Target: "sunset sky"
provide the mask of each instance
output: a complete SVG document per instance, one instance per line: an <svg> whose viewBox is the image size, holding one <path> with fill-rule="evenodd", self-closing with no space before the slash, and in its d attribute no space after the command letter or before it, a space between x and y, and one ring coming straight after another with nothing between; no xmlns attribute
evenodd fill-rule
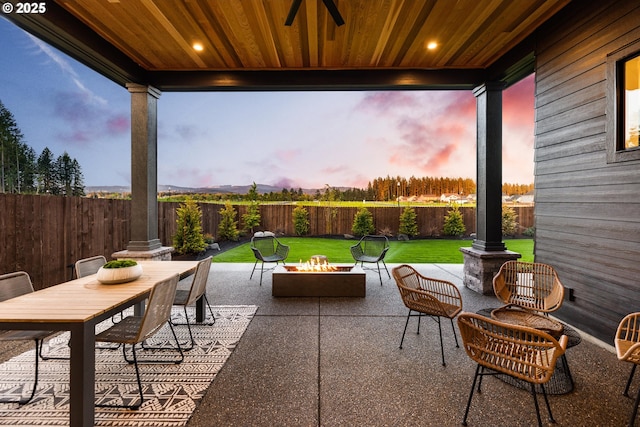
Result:
<svg viewBox="0 0 640 427"><path fill-rule="evenodd" d="M228 185L266 184L289 188L321 188L325 186L365 187L373 179L386 176L417 177L427 176L475 178L475 99L470 91L404 91L382 92L252 92L163 93L158 102L158 184L197 187ZM130 97L128 91L37 39L0 17L0 101L11 111L28 144L39 154L46 146L57 156L67 152L81 164L86 186L113 185L130 186ZM534 80L531 76L503 92L503 182L525 184L533 183Z"/></svg>

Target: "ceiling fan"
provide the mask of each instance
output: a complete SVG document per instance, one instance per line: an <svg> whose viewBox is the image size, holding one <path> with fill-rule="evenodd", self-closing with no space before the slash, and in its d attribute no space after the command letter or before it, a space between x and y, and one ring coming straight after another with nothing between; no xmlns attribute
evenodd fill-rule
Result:
<svg viewBox="0 0 640 427"><path fill-rule="evenodd" d="M345 23L338 9L333 0L322 0L325 6L332 17L337 26L341 26ZM295 17L297 13L302 0L293 0L292 4L285 22L285 26L291 26Z"/></svg>

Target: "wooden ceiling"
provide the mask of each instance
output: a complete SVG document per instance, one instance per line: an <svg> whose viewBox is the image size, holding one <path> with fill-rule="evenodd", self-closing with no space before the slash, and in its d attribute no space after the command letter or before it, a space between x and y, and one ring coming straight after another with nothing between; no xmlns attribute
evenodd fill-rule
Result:
<svg viewBox="0 0 640 427"><path fill-rule="evenodd" d="M288 72L280 77L284 80L303 71L315 72L328 71L354 79L354 71L382 71L391 76L405 70L420 72L435 71L452 70L457 79L478 79L478 70L486 70L567 4L567 0L333 0L346 24L337 26L322 0L303 0L291 26L284 25L293 0L56 0L56 4L50 4L47 13L40 16L8 16L14 22L119 82L142 78L171 90L170 77L184 85L188 77L199 85L221 85L221 73L250 72ZM426 45L436 41L437 47L430 51ZM202 46L201 52L194 49L195 42Z"/></svg>

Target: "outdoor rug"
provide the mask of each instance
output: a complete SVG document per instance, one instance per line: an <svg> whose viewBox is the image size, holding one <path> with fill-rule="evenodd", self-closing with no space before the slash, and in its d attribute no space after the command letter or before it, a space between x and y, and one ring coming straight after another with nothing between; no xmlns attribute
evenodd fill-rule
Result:
<svg viewBox="0 0 640 427"><path fill-rule="evenodd" d="M95 426L184 426L209 386L236 346L257 310L257 306L212 306L216 321L214 325L197 324L192 326L196 345L194 349L184 352L185 360L180 364L140 364L141 378L145 400L139 410L95 408ZM23 426L65 426L69 424L69 360L49 360L40 362L40 374L36 395L29 404L23 405L0 403L0 425ZM121 349L108 349L96 348L96 402L101 403L140 403L134 366L124 361ZM29 392L33 384L34 350L30 350L0 365L0 397L13 399ZM68 332L51 339L51 355L68 355ZM170 327L166 326L147 342L151 346L174 345ZM171 349L162 351L144 350L137 351L140 361L150 353L157 358L178 356L177 351ZM189 339L187 326L174 326L181 344L186 344ZM177 323L184 323L184 313L182 307L174 307L173 319ZM195 317L195 309L191 308L189 317ZM107 322L103 322L101 329L109 326ZM108 344L98 343L99 348Z"/></svg>

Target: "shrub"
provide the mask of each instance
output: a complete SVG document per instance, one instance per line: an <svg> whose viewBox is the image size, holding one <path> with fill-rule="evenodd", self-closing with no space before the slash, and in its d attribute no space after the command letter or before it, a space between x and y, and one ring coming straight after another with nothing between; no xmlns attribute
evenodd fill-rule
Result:
<svg viewBox="0 0 640 427"><path fill-rule="evenodd" d="M444 222L443 230L443 234L449 236L462 236L466 230L464 223L462 214L459 209L457 205L454 204L445 217Z"/></svg>
<svg viewBox="0 0 640 427"><path fill-rule="evenodd" d="M532 239L535 235L535 227L528 227L523 233L524 235L528 237L532 237Z"/></svg>
<svg viewBox="0 0 640 427"><path fill-rule="evenodd" d="M242 219L244 224L245 230L250 230L253 235L254 228L260 224L261 218L259 210L259 206L257 202L251 202L248 207L246 213L242 215Z"/></svg>
<svg viewBox="0 0 640 427"><path fill-rule="evenodd" d="M187 199L184 203L180 204L176 211L177 213L177 228L176 233L173 238L173 244L177 254L196 254L205 250L206 246L202 230L202 211L195 201L191 199Z"/></svg>
<svg viewBox="0 0 640 427"><path fill-rule="evenodd" d="M366 235L371 234L375 231L373 220L373 215L367 208L361 207L357 212L354 218L352 229L353 233L357 236L362 236Z"/></svg>
<svg viewBox="0 0 640 427"><path fill-rule="evenodd" d="M302 206L296 206L293 211L293 215L294 231L296 235L302 236L307 234L309 230L309 226L308 211Z"/></svg>
<svg viewBox="0 0 640 427"><path fill-rule="evenodd" d="M399 233L404 234L410 237L418 235L418 228L416 220L417 216L415 210L410 207L406 207L401 214L399 220Z"/></svg>
<svg viewBox="0 0 640 427"><path fill-rule="evenodd" d="M237 228L236 211L233 207L230 201L226 201L224 207L219 210L221 217L220 222L218 226L218 237L222 240L238 241L239 236L239 232Z"/></svg>
<svg viewBox="0 0 640 427"><path fill-rule="evenodd" d="M517 219L517 215L514 209L508 206L503 206L502 211L502 234L505 236L512 236L516 234L517 226L518 226Z"/></svg>

